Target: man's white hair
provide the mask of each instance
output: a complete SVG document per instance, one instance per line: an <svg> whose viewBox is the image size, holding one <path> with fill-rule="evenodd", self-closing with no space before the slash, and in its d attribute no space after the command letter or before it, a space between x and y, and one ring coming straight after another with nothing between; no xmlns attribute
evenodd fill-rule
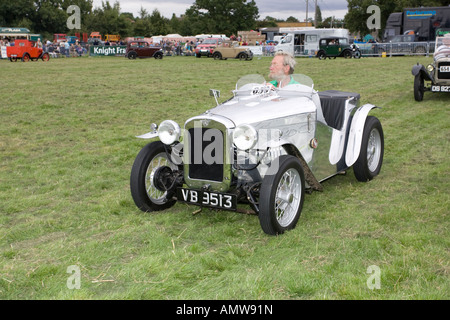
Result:
<svg viewBox="0 0 450 320"><path fill-rule="evenodd" d="M290 53L282 51L277 51L274 56L283 56L283 65L286 66L288 65L290 67L289 74L293 74L297 63L294 58Z"/></svg>

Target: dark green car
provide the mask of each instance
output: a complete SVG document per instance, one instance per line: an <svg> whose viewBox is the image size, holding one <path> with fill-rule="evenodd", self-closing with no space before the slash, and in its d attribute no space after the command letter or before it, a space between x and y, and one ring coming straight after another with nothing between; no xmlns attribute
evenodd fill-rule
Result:
<svg viewBox="0 0 450 320"><path fill-rule="evenodd" d="M322 60L328 58L334 58L338 57L351 58L353 57L358 58L362 57L359 49L356 45L350 45L347 38L333 37L328 37L326 38L321 38L319 42L319 49L317 53L317 57Z"/></svg>

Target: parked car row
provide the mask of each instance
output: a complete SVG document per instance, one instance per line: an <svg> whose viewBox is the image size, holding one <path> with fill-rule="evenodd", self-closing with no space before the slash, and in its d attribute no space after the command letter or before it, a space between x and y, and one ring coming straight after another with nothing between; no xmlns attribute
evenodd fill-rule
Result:
<svg viewBox="0 0 450 320"><path fill-rule="evenodd" d="M220 38L210 38L205 40L205 42L196 48L196 56L200 58L202 56L212 57L216 60L225 60L229 58L234 58L242 60L252 60L253 54L249 48L239 46L237 42L223 40ZM143 58L148 58L152 57L156 59L162 59L164 55L161 47L150 45L146 40L135 40L127 42L127 46L125 56L130 59Z"/></svg>

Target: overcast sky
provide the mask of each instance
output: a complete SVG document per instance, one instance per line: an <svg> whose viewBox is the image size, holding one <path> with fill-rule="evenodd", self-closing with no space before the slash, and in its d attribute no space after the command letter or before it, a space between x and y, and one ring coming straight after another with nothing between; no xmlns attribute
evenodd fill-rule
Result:
<svg viewBox="0 0 450 320"><path fill-rule="evenodd" d="M174 12L178 17L185 12L196 0L173 0L169 1L137 0L119 0L121 12L130 12L137 16L142 6L150 15L155 8L165 17L170 18ZM259 11L260 20L268 16L284 20L292 15L300 21L304 21L306 17L306 0L255 0L257 6ZM347 11L347 0L316 0L321 10L323 19L330 16L343 19ZM309 0L308 17L314 17L314 0ZM94 7L101 7L102 0L93 0ZM117 0L109 0L112 6Z"/></svg>

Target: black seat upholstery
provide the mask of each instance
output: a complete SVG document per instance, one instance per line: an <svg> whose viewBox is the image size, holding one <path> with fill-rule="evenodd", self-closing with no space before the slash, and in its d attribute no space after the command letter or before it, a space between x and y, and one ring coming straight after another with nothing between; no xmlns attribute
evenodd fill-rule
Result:
<svg viewBox="0 0 450 320"><path fill-rule="evenodd" d="M318 92L320 99L322 111L325 120L329 126L338 130L341 130L344 123L345 115L345 103L349 98L353 98L356 100L360 100L360 94L356 93L347 92L332 90L328 90L326 91Z"/></svg>

